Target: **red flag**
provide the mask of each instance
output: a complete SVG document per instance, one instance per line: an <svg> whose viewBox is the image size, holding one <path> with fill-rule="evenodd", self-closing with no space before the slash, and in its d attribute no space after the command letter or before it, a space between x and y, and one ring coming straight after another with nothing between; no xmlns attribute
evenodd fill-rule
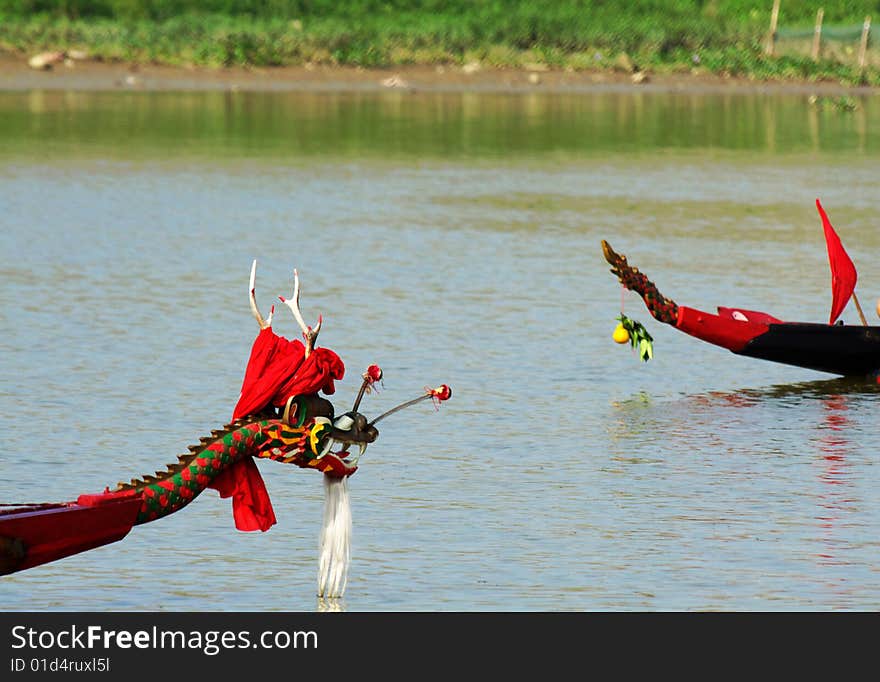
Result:
<svg viewBox="0 0 880 682"><path fill-rule="evenodd" d="M829 324L834 324L847 304L853 293L857 280L857 273L854 265L845 250L818 199L815 203L822 220L828 253L831 272L832 293L833 297Z"/></svg>

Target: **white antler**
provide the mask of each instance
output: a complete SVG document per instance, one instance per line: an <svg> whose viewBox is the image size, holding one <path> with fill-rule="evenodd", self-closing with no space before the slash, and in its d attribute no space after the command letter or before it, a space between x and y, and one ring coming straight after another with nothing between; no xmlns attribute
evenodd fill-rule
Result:
<svg viewBox="0 0 880 682"><path fill-rule="evenodd" d="M300 284L297 270L294 268L294 291L292 299L286 299L282 296L278 297L292 312L303 333L306 342L305 355L307 358L313 349L322 324L322 318L319 314L318 322L314 328L307 325L304 320L299 307Z"/></svg>
<svg viewBox="0 0 880 682"><path fill-rule="evenodd" d="M257 260L254 258L252 265L250 276L249 291L249 298L251 310L261 329L265 329L271 326L274 309L273 305L267 318L263 318L257 306L255 298L255 283Z"/></svg>

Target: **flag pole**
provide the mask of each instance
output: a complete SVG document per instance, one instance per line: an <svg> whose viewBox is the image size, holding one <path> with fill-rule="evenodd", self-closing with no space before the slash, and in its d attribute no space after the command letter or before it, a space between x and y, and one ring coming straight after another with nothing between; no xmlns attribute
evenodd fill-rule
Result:
<svg viewBox="0 0 880 682"><path fill-rule="evenodd" d="M859 316L862 322L863 326L868 326L868 323L866 319L857 297L853 290L852 297L858 311Z"/></svg>

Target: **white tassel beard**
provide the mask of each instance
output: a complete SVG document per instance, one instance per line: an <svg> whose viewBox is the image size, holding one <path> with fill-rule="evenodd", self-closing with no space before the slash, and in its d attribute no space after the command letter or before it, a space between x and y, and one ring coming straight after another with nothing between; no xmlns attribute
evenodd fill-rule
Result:
<svg viewBox="0 0 880 682"><path fill-rule="evenodd" d="M325 494L323 520L319 549L318 597L337 598L342 597L346 588L349 563L352 528L351 506L346 477L336 478L323 475Z"/></svg>

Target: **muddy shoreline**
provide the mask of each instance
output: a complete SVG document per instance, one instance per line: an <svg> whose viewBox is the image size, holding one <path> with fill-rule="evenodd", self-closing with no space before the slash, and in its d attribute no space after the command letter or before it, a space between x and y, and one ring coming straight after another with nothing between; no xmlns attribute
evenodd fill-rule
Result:
<svg viewBox="0 0 880 682"><path fill-rule="evenodd" d="M697 73L661 75L646 73L634 78L633 74L609 71L595 72L577 72L448 67L406 67L390 69L366 69L351 67L313 66L254 68L192 68L77 60L56 64L45 70L37 70L28 66L26 57L0 57L0 91L64 90L81 91L245 91L264 92L307 91L346 92L359 91L529 93L537 92L578 93L626 91L704 93L774 93L836 95L876 94L880 88L844 86L836 83L767 82Z"/></svg>

